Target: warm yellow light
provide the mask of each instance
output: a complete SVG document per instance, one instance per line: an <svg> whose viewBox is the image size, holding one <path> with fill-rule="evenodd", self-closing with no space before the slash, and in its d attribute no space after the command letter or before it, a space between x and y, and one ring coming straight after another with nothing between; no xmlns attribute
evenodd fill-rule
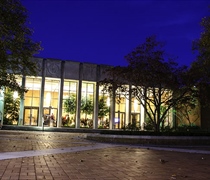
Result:
<svg viewBox="0 0 210 180"><path fill-rule="evenodd" d="M13 96L14 99L17 99L18 97L18 92L16 91L14 91Z"/></svg>
<svg viewBox="0 0 210 180"><path fill-rule="evenodd" d="M134 111L137 111L138 107L138 102L135 98L134 103Z"/></svg>
<svg viewBox="0 0 210 180"><path fill-rule="evenodd" d="M46 101L48 106L50 106L51 98L51 93L47 93L46 96Z"/></svg>
<svg viewBox="0 0 210 180"><path fill-rule="evenodd" d="M110 98L108 96L107 101L107 105L109 108L110 104Z"/></svg>

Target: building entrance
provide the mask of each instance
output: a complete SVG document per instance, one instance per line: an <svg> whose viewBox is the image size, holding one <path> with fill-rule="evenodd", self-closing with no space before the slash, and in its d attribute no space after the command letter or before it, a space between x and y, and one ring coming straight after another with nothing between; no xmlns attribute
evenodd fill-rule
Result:
<svg viewBox="0 0 210 180"><path fill-rule="evenodd" d="M124 127L125 125L125 112L121 112L119 111L115 113L115 127L114 125L115 129L120 129Z"/></svg>
<svg viewBox="0 0 210 180"><path fill-rule="evenodd" d="M37 126L38 124L38 120L39 108L37 107L24 107L24 114L23 123L24 125L28 125Z"/></svg>
<svg viewBox="0 0 210 180"><path fill-rule="evenodd" d="M48 107L44 107L43 109L44 119L44 125L47 126L52 127L56 127L57 125L57 108Z"/></svg>
<svg viewBox="0 0 210 180"><path fill-rule="evenodd" d="M131 122L130 123L134 125L135 123L136 127L140 127L140 113L131 113Z"/></svg>

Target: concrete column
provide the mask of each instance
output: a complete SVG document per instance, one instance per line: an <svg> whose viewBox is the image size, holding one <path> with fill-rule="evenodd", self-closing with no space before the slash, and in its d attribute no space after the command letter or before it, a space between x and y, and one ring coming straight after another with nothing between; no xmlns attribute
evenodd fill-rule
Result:
<svg viewBox="0 0 210 180"><path fill-rule="evenodd" d="M21 98L20 101L20 109L19 116L18 125L23 125L24 110L24 99L25 93L24 93ZM22 87L25 87L26 79L26 78L24 75L22 78Z"/></svg>
<svg viewBox="0 0 210 180"><path fill-rule="evenodd" d="M60 84L59 97L59 101L58 116L57 123L57 127L61 127L62 121L62 110L63 98L63 94L64 78L64 71L65 61L62 61L61 64L61 75Z"/></svg>
<svg viewBox="0 0 210 180"><path fill-rule="evenodd" d="M130 106L130 99L128 98L126 98L126 111L125 109L126 113L124 126L126 126L128 124L130 117L130 113L129 112L130 108L129 110Z"/></svg>
<svg viewBox="0 0 210 180"><path fill-rule="evenodd" d="M131 85L129 85L129 96L128 94L129 98L128 96L129 102L128 110L129 109L128 111L129 115L129 116L127 124L130 122L131 122L131 104L132 100L131 91Z"/></svg>
<svg viewBox="0 0 210 180"><path fill-rule="evenodd" d="M141 124L141 129L143 130L144 125L143 127L145 120L145 110L143 105L141 103L140 108L140 112L141 118L140 116ZM143 99L142 101L144 103L145 103Z"/></svg>
<svg viewBox="0 0 210 180"><path fill-rule="evenodd" d="M145 119L145 110L143 106L142 105L141 103L141 127L143 130Z"/></svg>
<svg viewBox="0 0 210 180"><path fill-rule="evenodd" d="M115 121L115 88L113 88L113 96L111 97L110 110L110 122L109 129L114 129Z"/></svg>
<svg viewBox="0 0 210 180"><path fill-rule="evenodd" d="M0 128L3 124L3 120L4 108L4 87L0 87Z"/></svg>
<svg viewBox="0 0 210 180"><path fill-rule="evenodd" d="M75 128L80 128L80 122L81 106L81 101L82 87L83 71L83 65L84 64L80 63L79 72L79 79L77 91L77 100L76 115L76 121Z"/></svg>
<svg viewBox="0 0 210 180"><path fill-rule="evenodd" d="M93 125L93 129L97 129L98 127L98 109L99 95L99 86L98 81L94 86L94 93L95 91L94 96L94 112Z"/></svg>
<svg viewBox="0 0 210 180"><path fill-rule="evenodd" d="M94 109L93 124L93 129L97 129L98 127L98 110L99 94L99 84L98 82L100 78L100 67L101 66L97 65L96 76L96 84L94 86L94 93L95 91L94 96Z"/></svg>
<svg viewBox="0 0 210 180"><path fill-rule="evenodd" d="M43 59L42 64L42 69L41 67L42 71L42 76L41 87L40 98L39 113L39 119L38 126L43 126L43 122L42 121L43 117L43 113L44 97L45 81L45 69L46 59Z"/></svg>

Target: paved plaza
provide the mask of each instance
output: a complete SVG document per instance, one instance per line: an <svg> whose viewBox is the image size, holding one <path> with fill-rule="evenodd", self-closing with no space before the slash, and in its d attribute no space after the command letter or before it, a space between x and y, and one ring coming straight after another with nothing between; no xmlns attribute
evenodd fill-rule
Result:
<svg viewBox="0 0 210 180"><path fill-rule="evenodd" d="M13 179L12 180L20 179L21 180L30 179L39 180L37 179L72 180L172 180L176 179L195 180L210 179L210 151L208 147L178 148L170 148L135 145L101 143L89 141L85 139L86 135L85 133L72 133L32 131L10 131L0 130L0 179L5 180Z"/></svg>

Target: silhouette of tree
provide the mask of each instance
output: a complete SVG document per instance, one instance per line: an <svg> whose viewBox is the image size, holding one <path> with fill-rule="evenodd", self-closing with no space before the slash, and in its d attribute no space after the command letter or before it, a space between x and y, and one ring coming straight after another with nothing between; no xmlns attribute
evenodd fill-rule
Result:
<svg viewBox="0 0 210 180"><path fill-rule="evenodd" d="M115 94L115 96L119 98L119 101L122 96L128 98L130 93L132 99L134 96L144 108L147 117L152 123L155 131L160 131L160 126L162 122L163 125L167 117L167 116L171 109L181 102L183 103L191 97L192 88L189 79L188 81L187 67L183 66L181 67L174 61L166 56L165 52L163 50L163 43L157 41L155 35L147 38L145 43L135 48L132 52L128 54L125 58L128 62L128 66L124 67L117 66L107 70L108 78L100 82L104 87L104 91L108 91L111 95Z"/></svg>
<svg viewBox="0 0 210 180"><path fill-rule="evenodd" d="M0 87L9 87L12 91L16 90L20 93L27 91L17 83L16 75L36 75L38 68L36 62L32 61L31 57L41 49L39 43L35 43L31 38L32 34L32 30L27 26L29 25L27 12L25 8L24 8L19 0L1 0L0 3L0 65L1 63L0 70Z"/></svg>

